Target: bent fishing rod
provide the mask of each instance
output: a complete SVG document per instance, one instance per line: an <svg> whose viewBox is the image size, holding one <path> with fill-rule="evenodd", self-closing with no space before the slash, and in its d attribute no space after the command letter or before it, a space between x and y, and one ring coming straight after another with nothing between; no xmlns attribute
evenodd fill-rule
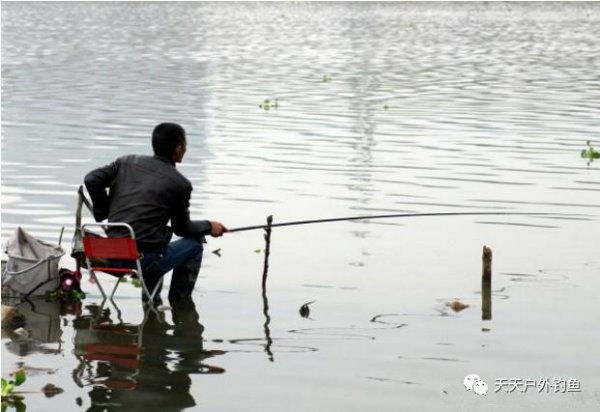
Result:
<svg viewBox="0 0 600 412"><path fill-rule="evenodd" d="M246 231L260 229L265 229L268 227L279 227L323 223L342 221L367 220L377 219L396 218L424 217L445 216L469 216L502 215L524 215L535 216L548 215L551 213L519 212L442 212L440 213L409 213L395 214L373 215L354 216L346 217L330 218L307 220L284 222L280 223L256 225L235 228L227 230L227 233Z"/></svg>
<svg viewBox="0 0 600 412"><path fill-rule="evenodd" d="M276 227L280 227L301 225L344 221L367 220L375 219L398 218L451 216L492 216L496 215L531 216L538 216L549 215L552 213L524 212L442 212L438 213L409 213L395 214L373 215L352 216L348 217L328 218L308 220L294 221L271 224L267 224L248 226L228 229L226 233L231 233ZM78 191L81 200L91 212L93 209L91 203L86 197L83 191L83 186L80 186Z"/></svg>

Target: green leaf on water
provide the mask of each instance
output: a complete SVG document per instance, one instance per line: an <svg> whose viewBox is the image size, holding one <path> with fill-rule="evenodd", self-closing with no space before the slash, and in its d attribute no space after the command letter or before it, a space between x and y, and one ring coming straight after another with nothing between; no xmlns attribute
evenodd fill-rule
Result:
<svg viewBox="0 0 600 412"><path fill-rule="evenodd" d="M22 384L26 379L26 375L24 370L20 369L15 374L15 385L18 386Z"/></svg>
<svg viewBox="0 0 600 412"><path fill-rule="evenodd" d="M5 397L11 393L12 393L13 389L14 389L14 385L13 381L10 381L5 384L7 385L3 385L2 390L1 396L4 397Z"/></svg>

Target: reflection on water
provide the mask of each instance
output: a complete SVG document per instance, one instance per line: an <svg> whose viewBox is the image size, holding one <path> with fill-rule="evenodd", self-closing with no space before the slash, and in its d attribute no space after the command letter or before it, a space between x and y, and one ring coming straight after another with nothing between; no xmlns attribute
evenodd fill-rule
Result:
<svg viewBox="0 0 600 412"><path fill-rule="evenodd" d="M3 296L3 305L7 305L13 309L19 318L19 324L10 324L10 317L8 320L3 317L2 326L3 338L9 338L6 348L12 353L20 357L25 357L36 353L49 354L60 354L62 349L61 330L60 325L61 305L57 302L47 302L42 299L35 299L24 301L17 299ZM19 328L23 328L25 332L18 333L14 332Z"/></svg>
<svg viewBox="0 0 600 412"><path fill-rule="evenodd" d="M204 349L203 334L204 330L193 301L172 306L172 324L167 322L164 313L148 310L144 321L139 325L114 323L110 309L97 306L86 306L89 314L78 317L74 322L75 334L75 353L80 363L73 372L73 377L78 386L92 388L89 394L91 402L90 411L103 410L121 410L144 411L150 408L172 411L179 411L197 404L190 393L191 375L200 374L220 374L226 372L223 368L206 363L208 359L226 353L222 351Z"/></svg>

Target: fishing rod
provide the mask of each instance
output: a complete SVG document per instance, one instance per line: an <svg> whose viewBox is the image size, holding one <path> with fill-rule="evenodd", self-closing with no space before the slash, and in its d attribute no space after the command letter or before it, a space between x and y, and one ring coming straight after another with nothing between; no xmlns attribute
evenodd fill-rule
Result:
<svg viewBox="0 0 600 412"><path fill-rule="evenodd" d="M330 218L286 222L264 225L266 224L241 227L226 230L229 233L261 229L265 229L268 227L275 227L292 226L310 224L334 222L341 221L368 220L374 219L395 218L422 217L445 216L471 216L494 215L548 215L551 213L538 213L516 212L444 212L440 213L410 213L396 214L374 215L352 216L348 217Z"/></svg>
<svg viewBox="0 0 600 412"><path fill-rule="evenodd" d="M374 219L397 218L420 217L451 216L458 216L513 215L523 215L536 216L548 215L551 213L523 212L443 212L439 213L412 213L356 216L307 220L285 222L265 225L267 224L240 227L226 230L230 233L238 232L276 227L292 226L310 224L325 223L341 221L368 220ZM93 208L90 201L86 197L83 191L83 186L80 186L78 191L81 200L91 212Z"/></svg>

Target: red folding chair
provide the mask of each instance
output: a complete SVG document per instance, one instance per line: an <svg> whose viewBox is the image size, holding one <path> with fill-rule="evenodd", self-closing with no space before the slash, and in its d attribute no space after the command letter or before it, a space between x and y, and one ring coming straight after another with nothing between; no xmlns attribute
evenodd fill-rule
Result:
<svg viewBox="0 0 600 412"><path fill-rule="evenodd" d="M99 288L105 300L107 296L95 272L102 272L119 277L109 297L111 301L123 277L127 275L133 276L137 276L141 282L143 292L148 298L149 305L153 306L153 299L159 288L160 281L151 293L148 290L144 281L141 267L140 258L133 229L129 224L123 223L91 223L82 225L83 239L83 247L88 269L92 277ZM105 230L109 227L119 227L127 229L130 235L129 237L105 237L94 235L85 230L90 227L100 227ZM111 265L111 260L116 261L135 262L135 268L126 268L114 265ZM102 262L101 265L97 265L98 262Z"/></svg>

